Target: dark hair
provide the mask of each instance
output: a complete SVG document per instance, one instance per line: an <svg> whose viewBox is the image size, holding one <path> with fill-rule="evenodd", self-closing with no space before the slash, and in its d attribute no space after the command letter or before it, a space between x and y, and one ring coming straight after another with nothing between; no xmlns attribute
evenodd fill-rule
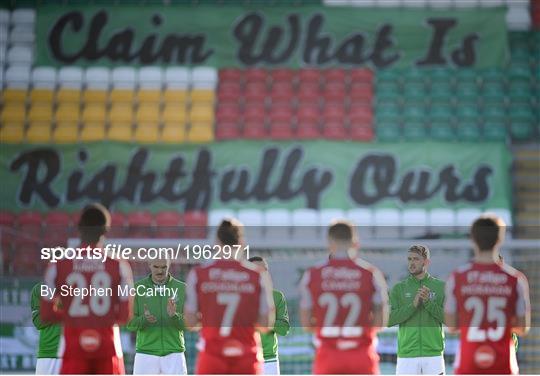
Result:
<svg viewBox="0 0 540 376"><path fill-rule="evenodd" d="M254 256L250 258L249 257L248 261L253 262L266 262L266 261L263 257L259 256Z"/></svg>
<svg viewBox="0 0 540 376"><path fill-rule="evenodd" d="M501 219L494 215L488 215L484 215L475 220L471 227L471 237L477 247L481 251L492 251L496 245L503 240L505 225Z"/></svg>
<svg viewBox="0 0 540 376"><path fill-rule="evenodd" d="M328 231L328 237L332 240L340 242L351 242L356 240L356 232L354 228L353 224L345 220L339 220L334 222L329 226Z"/></svg>
<svg viewBox="0 0 540 376"><path fill-rule="evenodd" d="M241 243L243 239L243 226L237 219L232 218L230 219L224 219L219 226L217 230L217 237L223 245L236 245Z"/></svg>
<svg viewBox="0 0 540 376"><path fill-rule="evenodd" d="M97 243L104 234L108 231L111 221L109 211L102 205L98 203L93 203L83 208L78 224L78 229L83 243L88 243L93 244Z"/></svg>
<svg viewBox="0 0 540 376"><path fill-rule="evenodd" d="M411 252L416 253L423 257L425 259L430 259L430 251L428 248L428 247L421 245L412 245L408 250L408 252Z"/></svg>

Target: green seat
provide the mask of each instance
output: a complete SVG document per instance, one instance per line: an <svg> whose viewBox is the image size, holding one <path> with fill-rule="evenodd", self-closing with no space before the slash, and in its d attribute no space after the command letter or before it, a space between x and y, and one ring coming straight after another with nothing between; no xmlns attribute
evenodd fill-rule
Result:
<svg viewBox="0 0 540 376"><path fill-rule="evenodd" d="M429 97L432 103L450 103L453 98L453 93L451 85L448 83L438 82L440 83L432 83Z"/></svg>
<svg viewBox="0 0 540 376"><path fill-rule="evenodd" d="M397 103L393 102L388 102L390 103L383 103L377 104L375 112L376 110L376 115L382 114L395 117L399 117L401 113L401 109L399 105Z"/></svg>
<svg viewBox="0 0 540 376"><path fill-rule="evenodd" d="M483 138L488 141L502 141L506 140L507 136L507 132L506 127L504 122L486 122L483 127Z"/></svg>
<svg viewBox="0 0 540 376"><path fill-rule="evenodd" d="M386 82L394 82L398 83L401 79L402 75L400 70L394 69L387 69L383 70L377 71L375 78L377 86L379 83Z"/></svg>
<svg viewBox="0 0 540 376"><path fill-rule="evenodd" d="M493 69L489 69L483 70L481 74L482 80L484 83L500 83L504 82L504 72L498 69L494 68Z"/></svg>
<svg viewBox="0 0 540 376"><path fill-rule="evenodd" d="M403 138L410 141L415 140L424 140L428 138L428 134L427 129L423 121L406 121L403 125Z"/></svg>
<svg viewBox="0 0 540 376"><path fill-rule="evenodd" d="M406 85L415 84L419 84L423 85L425 81L425 74L424 70L415 68L410 68L412 69L407 69L403 71L403 78L404 82Z"/></svg>
<svg viewBox="0 0 540 376"><path fill-rule="evenodd" d="M531 55L529 52L528 46L520 46L512 49L511 54L511 58L512 64L519 64L526 63L528 64L531 59Z"/></svg>
<svg viewBox="0 0 540 376"><path fill-rule="evenodd" d="M375 100L376 104L391 103L399 103L401 99L401 96L399 92L385 91L381 93L376 93Z"/></svg>
<svg viewBox="0 0 540 376"><path fill-rule="evenodd" d="M452 85L456 71L451 69L443 68L434 68L432 69L426 70L426 72L432 85L443 84L447 84Z"/></svg>
<svg viewBox="0 0 540 376"><path fill-rule="evenodd" d="M505 98L505 89L502 83L491 82L483 85L482 94L482 98L484 102L493 105L501 106L504 102Z"/></svg>
<svg viewBox="0 0 540 376"><path fill-rule="evenodd" d="M520 103L530 103L532 97L532 93L531 86L528 82L522 82L519 81L510 83L510 87L508 92L509 100L511 104Z"/></svg>
<svg viewBox="0 0 540 376"><path fill-rule="evenodd" d="M477 84L478 82L478 78L477 71L476 71L472 69L458 69L456 75L456 79L459 85L463 83L473 84Z"/></svg>
<svg viewBox="0 0 540 376"><path fill-rule="evenodd" d="M509 76L511 80L519 79L521 78L526 80L530 80L532 72L528 64L512 64L508 70L508 76Z"/></svg>
<svg viewBox="0 0 540 376"><path fill-rule="evenodd" d="M513 139L520 140L529 140L534 132L534 128L532 124L527 122L512 121L510 125L510 132Z"/></svg>
<svg viewBox="0 0 540 376"><path fill-rule="evenodd" d="M456 88L455 94L459 102L465 102L463 103L471 102L475 102L479 99L480 93L479 95L479 90L477 85L473 83L459 83Z"/></svg>
<svg viewBox="0 0 540 376"><path fill-rule="evenodd" d="M400 122L400 117L398 114L382 113L376 113L375 118L376 124L383 123L392 123L399 124Z"/></svg>
<svg viewBox="0 0 540 376"><path fill-rule="evenodd" d="M470 122L457 122L456 128L457 138L462 141L479 141L481 134L480 126L478 123Z"/></svg>
<svg viewBox="0 0 540 376"><path fill-rule="evenodd" d="M376 135L377 139L381 141L390 141L394 142L400 140L401 134L400 127L398 123L386 123L385 125L379 124L375 127Z"/></svg>
<svg viewBox="0 0 540 376"><path fill-rule="evenodd" d="M530 37L529 32L512 31L508 33L508 36L510 45L515 45L519 43L528 43Z"/></svg>
<svg viewBox="0 0 540 376"><path fill-rule="evenodd" d="M400 91L400 87L397 81L389 81L387 82L377 82L376 88L375 88L377 95L381 93L388 92L395 92L399 93Z"/></svg>
<svg viewBox="0 0 540 376"><path fill-rule="evenodd" d="M478 122L480 117L480 112L478 106L477 106L473 104L461 104L457 106L456 115L458 119L458 121L465 121Z"/></svg>
<svg viewBox="0 0 540 376"><path fill-rule="evenodd" d="M504 122L506 117L506 112L504 108L500 106L486 106L484 109L483 113L483 117L489 122Z"/></svg>
<svg viewBox="0 0 540 376"><path fill-rule="evenodd" d="M414 105L410 106L405 106L402 113L404 117L407 122L422 121L426 116L426 109L422 106L417 105Z"/></svg>
<svg viewBox="0 0 540 376"><path fill-rule="evenodd" d="M436 122L440 123L444 122L449 123L452 121L453 117L453 111L451 106L442 104L443 105L434 105L431 107L430 114L430 118L432 122Z"/></svg>
<svg viewBox="0 0 540 376"><path fill-rule="evenodd" d="M435 140L446 141L450 141L455 140L456 136L454 129L451 123L445 122L431 122L430 133L431 138Z"/></svg>
<svg viewBox="0 0 540 376"><path fill-rule="evenodd" d="M532 109L529 105L515 105L510 108L509 115L512 121L527 122L531 124L535 122L535 115Z"/></svg>

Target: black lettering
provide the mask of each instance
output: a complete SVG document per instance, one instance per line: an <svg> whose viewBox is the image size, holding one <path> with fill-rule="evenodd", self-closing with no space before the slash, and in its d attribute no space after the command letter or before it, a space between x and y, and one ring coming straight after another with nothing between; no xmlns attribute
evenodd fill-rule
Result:
<svg viewBox="0 0 540 376"><path fill-rule="evenodd" d="M269 186L269 178L272 174L279 154L279 150L275 147L269 149L264 152L261 164L259 168L259 174L255 184L253 188L253 195L256 199L260 201L264 201L269 200L273 195L275 193L268 190Z"/></svg>
<svg viewBox="0 0 540 376"><path fill-rule="evenodd" d="M204 63L209 56L213 53L213 50L204 51L205 36L201 35L187 36L171 35L167 35L164 40L159 53L164 63L196 64Z"/></svg>
<svg viewBox="0 0 540 376"><path fill-rule="evenodd" d="M190 187L186 190L185 197L186 202L185 207L186 211L196 210L205 211L208 209L212 192L212 180L216 173L211 169L212 155L208 150L203 148L199 151L195 168L192 173L192 181Z"/></svg>
<svg viewBox="0 0 540 376"><path fill-rule="evenodd" d="M340 63L347 64L360 64L366 61L366 58L362 54L364 49L365 39L363 35L359 34L355 34L344 41L339 47L336 52L335 56Z"/></svg>
<svg viewBox="0 0 540 376"><path fill-rule="evenodd" d="M476 172L473 178L473 183L466 186L463 192L463 198L470 202L481 202L486 200L489 196L489 191L488 178L492 175L493 171L491 167L487 166L481 166Z"/></svg>
<svg viewBox="0 0 540 376"><path fill-rule="evenodd" d="M333 175L331 171L327 170L320 173L317 168L312 168L304 175L302 183L303 190L307 200L306 207L313 209L320 209L320 200L322 193L331 183L333 179Z"/></svg>
<svg viewBox="0 0 540 376"><path fill-rule="evenodd" d="M455 19L447 18L429 18L427 23L433 27L433 34L427 55L421 60L417 61L417 66L434 65L443 65L447 64L447 60L443 55L443 50L445 43L445 39L450 29L455 26L457 22Z"/></svg>
<svg viewBox="0 0 540 376"><path fill-rule="evenodd" d="M394 47L393 39L392 39L391 35L393 31L393 25L385 24L377 33L375 44L372 54L371 59L374 65L378 68L383 68L388 66L394 63L400 58L401 54L398 52L385 56L388 49Z"/></svg>
<svg viewBox="0 0 540 376"><path fill-rule="evenodd" d="M137 55L132 56L130 53L134 36L134 30L128 28L114 34L111 38L104 51L104 55L113 61L118 61L129 62L133 60Z"/></svg>
<svg viewBox="0 0 540 376"><path fill-rule="evenodd" d="M252 191L250 191L248 187L250 175L246 169L241 169L239 172L234 169L230 170L225 172L222 177L220 193L220 200L223 202L228 202L232 200L237 200L244 201L249 199L252 195Z"/></svg>
<svg viewBox="0 0 540 376"><path fill-rule="evenodd" d="M10 164L10 171L16 172L25 166L26 172L22 185L18 195L18 199L22 204L27 205L31 203L34 195L42 199L45 204L50 207L55 207L60 203L60 198L55 194L50 186L52 182L60 172L60 159L58 153L50 148L33 150L23 153Z"/></svg>
<svg viewBox="0 0 540 376"><path fill-rule="evenodd" d="M184 192L181 191L179 186L180 180L186 176L186 174L183 168L184 164L184 159L181 157L177 157L170 162L169 167L165 173L165 182L162 188L159 196L169 202L175 202L181 200L184 196Z"/></svg>
<svg viewBox="0 0 540 376"><path fill-rule="evenodd" d="M78 11L72 11L62 16L53 26L48 36L48 41L50 49L54 58L64 63L73 63L82 56L83 50L73 54L69 55L63 49L62 39L65 29L69 26L71 26L72 31L77 32L81 30L83 23L83 14Z"/></svg>
<svg viewBox="0 0 540 376"><path fill-rule="evenodd" d="M451 203L455 202L459 200L461 196L458 191L458 188L460 183L460 179L456 176L456 172L454 166L448 166L443 169L439 174L439 178L441 186L445 188L445 193L444 197L446 201Z"/></svg>
<svg viewBox="0 0 540 376"><path fill-rule="evenodd" d="M402 202L406 203L412 201L424 201L430 198L442 187L440 181L433 189L428 189L430 181L431 175L430 171L410 171L405 174L400 185L396 196L398 196Z"/></svg>
<svg viewBox="0 0 540 376"><path fill-rule="evenodd" d="M389 191L391 186L394 181L396 170L396 161L392 156L386 155L368 155L360 160L355 169L350 181L349 192L351 198L360 205L368 205L373 204L391 195ZM370 187L372 187L372 192L369 192Z"/></svg>
<svg viewBox="0 0 540 376"><path fill-rule="evenodd" d="M329 62L332 60L333 56L329 50L331 45L331 38L327 35L319 35L325 18L321 14L317 14L311 18L308 24L307 34L303 57L303 61L307 64L324 64Z"/></svg>
<svg viewBox="0 0 540 376"><path fill-rule="evenodd" d="M451 55L452 60L457 66L462 67L469 67L474 65L476 61L475 43L480 37L476 34L472 34L465 38L461 47L454 50Z"/></svg>

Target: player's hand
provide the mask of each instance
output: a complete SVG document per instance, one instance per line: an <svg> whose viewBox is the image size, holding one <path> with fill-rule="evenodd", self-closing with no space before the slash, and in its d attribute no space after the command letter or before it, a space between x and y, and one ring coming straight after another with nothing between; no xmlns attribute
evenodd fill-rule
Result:
<svg viewBox="0 0 540 376"><path fill-rule="evenodd" d="M169 317L173 317L176 313L176 304L174 299L170 298L167 303L167 313Z"/></svg>
<svg viewBox="0 0 540 376"><path fill-rule="evenodd" d="M417 293L413 301L413 305L416 309L422 302L421 293L421 289L419 289L418 288Z"/></svg>
<svg viewBox="0 0 540 376"><path fill-rule="evenodd" d="M157 322L157 320L155 316L151 314L146 304L144 306L144 316L147 322L152 323L152 324Z"/></svg>
<svg viewBox="0 0 540 376"><path fill-rule="evenodd" d="M425 302L429 301L430 295L430 290L427 286L423 286L420 290L419 292L420 294L420 298L422 299L423 303L427 303Z"/></svg>

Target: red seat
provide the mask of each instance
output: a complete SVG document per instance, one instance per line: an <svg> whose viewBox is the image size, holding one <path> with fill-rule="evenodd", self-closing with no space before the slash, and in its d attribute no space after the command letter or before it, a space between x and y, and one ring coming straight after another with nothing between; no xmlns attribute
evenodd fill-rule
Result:
<svg viewBox="0 0 540 376"><path fill-rule="evenodd" d="M251 139L265 139L268 135L265 125L264 121L257 122L251 121L252 122L245 121L243 129L242 134L244 138Z"/></svg>
<svg viewBox="0 0 540 376"><path fill-rule="evenodd" d="M318 84L320 80L321 74L321 70L316 68L303 68L298 72L298 76L301 83L302 84L306 82L312 82Z"/></svg>
<svg viewBox="0 0 540 376"><path fill-rule="evenodd" d="M326 106L324 109L323 113L324 121L326 122L337 123L344 123L345 119L345 111L343 107L344 106Z"/></svg>
<svg viewBox="0 0 540 376"><path fill-rule="evenodd" d="M273 106L269 112L270 121L273 122L292 123L294 120L294 114L292 109L288 106Z"/></svg>
<svg viewBox="0 0 540 376"><path fill-rule="evenodd" d="M128 228L128 234L130 237L141 238L148 238L153 236L153 218L151 213L147 211L138 211L127 214Z"/></svg>
<svg viewBox="0 0 540 376"><path fill-rule="evenodd" d="M219 140L235 139L240 138L240 123L234 122L222 122L216 125L216 138Z"/></svg>
<svg viewBox="0 0 540 376"><path fill-rule="evenodd" d="M351 87L349 94L350 97L352 102L358 101L371 103L371 100L373 96L373 91L371 85L368 85L362 84L360 85L355 85Z"/></svg>
<svg viewBox="0 0 540 376"><path fill-rule="evenodd" d="M287 122L272 122L270 126L270 138L277 140L289 140L294 138L294 130L291 123Z"/></svg>
<svg viewBox="0 0 540 376"><path fill-rule="evenodd" d="M245 98L246 102L252 103L257 102L263 104L268 94L266 86L260 82L254 82L247 85L245 89Z"/></svg>
<svg viewBox="0 0 540 376"><path fill-rule="evenodd" d="M272 69L270 72L270 76L274 84L277 82L293 82L296 76L296 72L294 70L288 69Z"/></svg>
<svg viewBox="0 0 540 376"><path fill-rule="evenodd" d="M182 216L179 212L171 211L164 211L156 214L154 218L156 226L156 238L180 238L181 234Z"/></svg>
<svg viewBox="0 0 540 376"><path fill-rule="evenodd" d="M298 123L297 132L297 138L300 139L316 139L321 137L321 132L317 122L300 122Z"/></svg>
<svg viewBox="0 0 540 376"><path fill-rule="evenodd" d="M233 83L229 83L221 85L221 83L217 93L218 102L237 102L240 97L241 97L242 93L242 89L238 81Z"/></svg>
<svg viewBox="0 0 540 376"><path fill-rule="evenodd" d="M13 240L17 248L22 248L27 247L38 246L41 244L42 236L42 217L40 213L31 211L21 212L17 217L16 226L17 233Z"/></svg>
<svg viewBox="0 0 540 376"><path fill-rule="evenodd" d="M266 70L259 68L249 68L251 69L244 70L244 77L247 83L255 82L266 83L267 78L267 74Z"/></svg>
<svg viewBox="0 0 540 376"><path fill-rule="evenodd" d="M16 220L16 216L14 213L6 211L0 211L0 235L1 243L3 247L7 247L13 239L14 235Z"/></svg>
<svg viewBox="0 0 540 376"><path fill-rule="evenodd" d="M297 118L299 123L302 122L315 122L319 120L321 115L318 106L314 105L310 105L306 104L299 107L297 113Z"/></svg>
<svg viewBox="0 0 540 376"><path fill-rule="evenodd" d="M206 212L198 211L191 211L185 213L183 217L184 221L184 238L191 239L206 238L207 214Z"/></svg>
<svg viewBox="0 0 540 376"><path fill-rule="evenodd" d="M345 82L345 81L347 77L347 72L343 69L335 68L332 68L324 70L324 78L327 84L330 82Z"/></svg>
<svg viewBox="0 0 540 376"><path fill-rule="evenodd" d="M46 246L56 247L57 246L67 246L67 240L73 233L73 227L72 216L65 212L53 211L45 215L44 222L45 226L44 237L44 242Z"/></svg>
<svg viewBox="0 0 540 376"><path fill-rule="evenodd" d="M361 69L352 69L350 72L350 78L352 83L360 82L364 82L368 83L372 82L373 73L371 70L363 68L359 68Z"/></svg>
<svg viewBox="0 0 540 376"><path fill-rule="evenodd" d="M374 135L373 130L371 126L355 126L350 128L350 130L349 134L350 138L354 140L365 141L369 141L373 139Z"/></svg>
<svg viewBox="0 0 540 376"><path fill-rule="evenodd" d="M347 131L345 127L344 123L340 122L333 121L329 122L325 122L323 126L323 136L325 139L336 140L340 140L347 139Z"/></svg>
<svg viewBox="0 0 540 376"><path fill-rule="evenodd" d="M257 122L264 123L265 111L265 107L261 104L257 104L259 105L252 104L254 105L248 106L246 107L243 114L244 120L246 122Z"/></svg>
<svg viewBox="0 0 540 376"><path fill-rule="evenodd" d="M119 212L111 212L111 224L110 229L107 235L108 238L125 238L127 231L127 221L126 217L123 213Z"/></svg>
<svg viewBox="0 0 540 376"><path fill-rule="evenodd" d="M217 124L230 122L234 122L238 121L241 117L240 107L236 104L232 105L228 104L224 105L225 104L220 104L216 112L216 116Z"/></svg>
<svg viewBox="0 0 540 376"><path fill-rule="evenodd" d="M222 68L224 69L220 69L218 74L220 83L223 82L227 81L234 82L240 82L242 78L243 74L241 69L233 68Z"/></svg>

